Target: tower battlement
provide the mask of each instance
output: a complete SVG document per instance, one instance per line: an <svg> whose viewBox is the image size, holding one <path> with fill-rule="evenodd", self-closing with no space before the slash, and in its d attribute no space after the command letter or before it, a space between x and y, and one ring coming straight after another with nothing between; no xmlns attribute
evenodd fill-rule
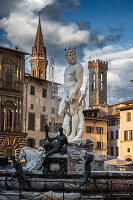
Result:
<svg viewBox="0 0 133 200"><path fill-rule="evenodd" d="M97 59L97 60L88 61L88 68L95 67L97 66L102 67L108 69L108 62L101 60Z"/></svg>

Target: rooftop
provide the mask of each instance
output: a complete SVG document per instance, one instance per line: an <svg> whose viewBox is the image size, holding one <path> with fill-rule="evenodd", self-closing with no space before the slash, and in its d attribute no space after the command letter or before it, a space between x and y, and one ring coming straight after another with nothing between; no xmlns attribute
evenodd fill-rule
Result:
<svg viewBox="0 0 133 200"><path fill-rule="evenodd" d="M104 121L108 121L106 119L102 118L89 117L84 117L86 121L87 120L91 120Z"/></svg>
<svg viewBox="0 0 133 200"><path fill-rule="evenodd" d="M129 100L127 101L126 101L116 104L109 105L109 107L118 105L123 104L131 104L132 103L133 105L133 100Z"/></svg>
<svg viewBox="0 0 133 200"><path fill-rule="evenodd" d="M15 52L25 55L29 55L31 54L23 51L18 50L18 48L16 47L12 48L1 46L0 45L0 49L14 52L17 53Z"/></svg>
<svg viewBox="0 0 133 200"><path fill-rule="evenodd" d="M124 110L128 110L133 109L133 105L126 105L128 106L124 106L120 108L120 111Z"/></svg>
<svg viewBox="0 0 133 200"><path fill-rule="evenodd" d="M103 118L111 119L112 118L113 119L121 117L120 116L120 114L116 114L114 115L107 115Z"/></svg>
<svg viewBox="0 0 133 200"><path fill-rule="evenodd" d="M100 109L98 108L91 108L93 109L89 108L85 110L84 111L84 112L93 111L100 111Z"/></svg>
<svg viewBox="0 0 133 200"><path fill-rule="evenodd" d="M31 74L25 73L25 78L27 78L34 79L34 80L48 83L52 83L53 82L52 81L47 80L35 77L31 76ZM57 85L62 85L59 83L54 82L53 83Z"/></svg>

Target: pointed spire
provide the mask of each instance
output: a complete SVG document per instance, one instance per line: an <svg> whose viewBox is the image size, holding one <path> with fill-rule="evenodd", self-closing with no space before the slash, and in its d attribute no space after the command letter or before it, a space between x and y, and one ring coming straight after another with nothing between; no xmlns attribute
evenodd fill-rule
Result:
<svg viewBox="0 0 133 200"><path fill-rule="evenodd" d="M44 51L44 44L42 30L41 26L40 13L39 14L39 18L38 27L37 31L34 45L32 54L34 54L31 56L41 56L39 55L44 56L45 52Z"/></svg>
<svg viewBox="0 0 133 200"><path fill-rule="evenodd" d="M30 61L31 67L31 75L35 77L44 79L45 81L46 77L46 72L48 63L47 58L47 48L45 47L44 46L43 36L41 27L40 12L39 15L39 19L37 31L35 40L34 47L32 47L32 56Z"/></svg>

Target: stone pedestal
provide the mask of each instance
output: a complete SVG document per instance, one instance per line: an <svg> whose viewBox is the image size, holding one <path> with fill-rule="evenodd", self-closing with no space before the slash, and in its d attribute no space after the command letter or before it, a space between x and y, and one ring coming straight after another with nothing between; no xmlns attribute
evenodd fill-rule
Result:
<svg viewBox="0 0 133 200"><path fill-rule="evenodd" d="M70 145L69 143L67 150L68 150L69 160L69 171L82 172L83 174L84 170L84 166L85 162L84 157L86 151L88 154L92 152L90 151L89 150L89 145L87 149L87 146L80 146L76 143L71 143ZM97 153L93 152L94 158L94 159L91 164L91 167L92 171L103 171L104 169L104 165L105 155L95 154Z"/></svg>
<svg viewBox="0 0 133 200"><path fill-rule="evenodd" d="M55 177L66 175L68 170L67 167L67 165L68 155L66 154L63 155L58 153L59 154L54 154L48 157L48 161L45 166L44 169L44 174L50 176L57 176Z"/></svg>

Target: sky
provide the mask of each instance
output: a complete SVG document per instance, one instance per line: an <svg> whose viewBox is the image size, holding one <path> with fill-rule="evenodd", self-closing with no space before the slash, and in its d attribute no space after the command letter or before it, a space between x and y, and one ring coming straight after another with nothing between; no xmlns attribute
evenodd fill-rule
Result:
<svg viewBox="0 0 133 200"><path fill-rule="evenodd" d="M0 0L1 5L0 8L0 45L10 47L17 46L21 49L30 53L34 44L35 37L37 29L39 12L40 12L41 22L45 46L47 47L48 63L53 56L55 64L55 81L58 82L63 83L64 71L67 65L68 65L64 55L64 48L76 48L78 62L82 64L84 69L84 84L81 91L83 91L87 80L88 72L87 64L89 60L99 59L108 62L108 103L113 104L133 99L133 84L129 81L133 79L133 21L132 23L133 15L133 0L4 0ZM30 73L29 59L26 62L26 72Z"/></svg>

